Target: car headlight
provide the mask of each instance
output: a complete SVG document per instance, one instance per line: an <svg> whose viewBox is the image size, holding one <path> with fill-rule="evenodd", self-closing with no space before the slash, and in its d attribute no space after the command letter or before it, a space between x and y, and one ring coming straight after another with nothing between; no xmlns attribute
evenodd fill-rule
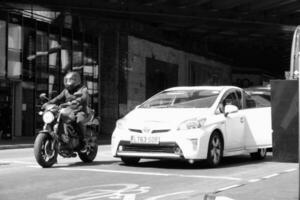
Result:
<svg viewBox="0 0 300 200"><path fill-rule="evenodd" d="M190 119L183 122L178 126L177 130L186 130L197 129L203 127L206 120L205 118L200 119L194 118L192 119Z"/></svg>
<svg viewBox="0 0 300 200"><path fill-rule="evenodd" d="M126 129L126 121L124 119L121 119L117 120L116 124L116 128L122 130Z"/></svg>
<svg viewBox="0 0 300 200"><path fill-rule="evenodd" d="M46 111L45 113L44 111L43 117L43 121L48 124L52 122L53 122L54 118L55 118L52 112L48 111Z"/></svg>

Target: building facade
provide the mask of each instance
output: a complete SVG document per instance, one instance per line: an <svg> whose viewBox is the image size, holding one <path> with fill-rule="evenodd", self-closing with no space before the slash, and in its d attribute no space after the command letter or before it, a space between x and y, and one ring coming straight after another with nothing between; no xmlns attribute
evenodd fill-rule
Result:
<svg viewBox="0 0 300 200"><path fill-rule="evenodd" d="M212 85L231 84L231 67L221 63L184 50L170 42L164 43L159 34L152 28L153 38L160 38L156 40L149 38L149 27L138 24L129 24L122 21L106 23L81 19L81 23L75 23L77 19L68 13L58 18L55 13L54 19L46 21L40 19L36 13L29 16L21 12L2 11L0 15L0 102L1 139L7 139L26 136L34 137L42 125L41 118L38 114L41 104L38 96L42 93L46 93L50 98L58 94L63 88L62 78L68 71L73 70L79 71L82 76L83 82L88 88L91 99L90 106L96 110L96 114L100 117L99 135L111 135L114 128L116 120L123 116L135 107L154 94L168 87L194 85Z"/></svg>
<svg viewBox="0 0 300 200"><path fill-rule="evenodd" d="M0 133L2 139L23 136L35 136L38 130L41 126L41 117L37 114L40 109L41 103L38 96L42 93L46 93L50 98L58 94L63 88L62 78L68 71L73 70L79 71L82 75L83 82L87 85L91 98L91 105L99 114L99 90L98 86L99 78L98 49L98 38L90 36L84 33L65 27L64 24L57 25L37 19L33 17L30 18L19 12L8 12L2 11L0 17L0 114L1 128Z"/></svg>

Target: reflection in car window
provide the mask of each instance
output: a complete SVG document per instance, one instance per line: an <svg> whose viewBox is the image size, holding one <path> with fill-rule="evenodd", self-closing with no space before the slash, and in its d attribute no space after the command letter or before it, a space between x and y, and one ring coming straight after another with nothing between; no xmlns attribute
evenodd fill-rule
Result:
<svg viewBox="0 0 300 200"><path fill-rule="evenodd" d="M255 102L256 103L256 107L270 107L271 105L270 100L270 96L265 94L252 94L251 97Z"/></svg>
<svg viewBox="0 0 300 200"><path fill-rule="evenodd" d="M258 91L247 91L246 96L245 94L246 100L246 104L247 108L260 107L270 107L271 105L271 97L270 92ZM247 98L248 100L248 104L254 104L254 106L251 106L247 105Z"/></svg>
<svg viewBox="0 0 300 200"><path fill-rule="evenodd" d="M165 91L156 95L148 100L139 107L140 108L207 108L212 106L220 92L221 91L215 90L205 90L201 89L203 90L181 90Z"/></svg>
<svg viewBox="0 0 300 200"><path fill-rule="evenodd" d="M246 93L244 93L245 99L245 108L255 108L256 106L256 104L255 100L251 98L251 96Z"/></svg>

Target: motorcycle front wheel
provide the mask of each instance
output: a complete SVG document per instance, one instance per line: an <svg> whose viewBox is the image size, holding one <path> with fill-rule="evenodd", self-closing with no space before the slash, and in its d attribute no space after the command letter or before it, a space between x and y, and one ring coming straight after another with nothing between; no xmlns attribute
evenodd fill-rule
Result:
<svg viewBox="0 0 300 200"><path fill-rule="evenodd" d="M41 133L37 135L37 136L34 143L34 152L35 158L38 164L44 168L46 168L50 167L57 162L57 157L58 153L54 143L55 141L49 134Z"/></svg>

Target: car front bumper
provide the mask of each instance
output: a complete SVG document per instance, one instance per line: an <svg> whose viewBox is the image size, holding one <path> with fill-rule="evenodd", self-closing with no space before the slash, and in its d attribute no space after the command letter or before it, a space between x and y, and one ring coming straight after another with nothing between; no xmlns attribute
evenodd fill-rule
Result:
<svg viewBox="0 0 300 200"><path fill-rule="evenodd" d="M148 134L134 133L127 131L115 129L115 130L112 136L112 144L111 149L114 157L128 157L151 158L155 158L162 159L166 158L171 159L184 159L193 160L206 159L207 153L207 149L208 139L203 129L199 129L184 131L180 131L157 134ZM159 137L159 142L156 144L148 144L134 143L131 138L136 136L137 137L143 136L144 137Z"/></svg>

